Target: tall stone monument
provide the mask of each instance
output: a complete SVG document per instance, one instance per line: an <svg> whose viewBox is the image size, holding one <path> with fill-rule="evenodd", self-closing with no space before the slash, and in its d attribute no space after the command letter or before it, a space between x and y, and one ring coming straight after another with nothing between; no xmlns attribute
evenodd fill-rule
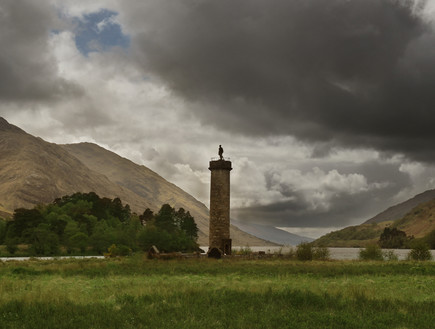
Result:
<svg viewBox="0 0 435 329"><path fill-rule="evenodd" d="M209 163L209 169L211 173L210 206L209 235L209 257L214 257L219 258L222 254L230 255L231 253L232 241L230 237L230 171L232 170L231 161L225 160L223 157L223 150L221 146L219 146L219 160L211 160Z"/></svg>

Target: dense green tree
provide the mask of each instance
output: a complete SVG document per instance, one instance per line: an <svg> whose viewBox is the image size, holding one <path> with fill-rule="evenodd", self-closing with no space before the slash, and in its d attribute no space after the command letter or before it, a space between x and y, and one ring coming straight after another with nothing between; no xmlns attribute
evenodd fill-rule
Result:
<svg viewBox="0 0 435 329"><path fill-rule="evenodd" d="M174 207L173 209L169 204L164 204L159 211L155 216L154 221L155 226L160 229L164 230L170 233L175 232L177 228L175 213L176 214Z"/></svg>
<svg viewBox="0 0 435 329"><path fill-rule="evenodd" d="M156 245L163 251L187 251L196 249L197 228L192 216L182 208L177 211L168 204L163 205L155 216L150 209L146 209L140 217L132 213L129 205L123 205L119 198L112 199L100 198L96 193L77 193L57 199L51 204L37 206L32 209L17 209L14 213L14 219L8 223L0 222L0 239L30 244L32 252L37 255L50 255L58 253L60 246L65 247L68 253L75 251L85 252L90 246L94 252L103 253L113 244L125 250L138 250L139 246L143 249ZM142 226L141 221L147 223L146 227Z"/></svg>
<svg viewBox="0 0 435 329"><path fill-rule="evenodd" d="M80 227L81 231L89 236L90 235L91 235L97 222L98 222L98 218L93 215L88 214L84 214L80 222Z"/></svg>
<svg viewBox="0 0 435 329"><path fill-rule="evenodd" d="M41 223L33 230L32 235L32 243L31 250L37 255L54 255L58 253L59 249L59 241L58 237L55 233L51 231L49 225L45 223Z"/></svg>
<svg viewBox="0 0 435 329"><path fill-rule="evenodd" d="M195 251L198 250L198 245L195 238L194 240L183 231L179 231L175 235L173 239L174 242L173 247L174 251L189 252Z"/></svg>
<svg viewBox="0 0 435 329"><path fill-rule="evenodd" d="M123 206L121 201L119 198L115 198L112 202L111 207L111 213L114 217L118 218L121 222L125 222L126 221L130 218L131 214L130 206L129 205Z"/></svg>
<svg viewBox="0 0 435 329"><path fill-rule="evenodd" d="M178 251L192 251L198 248L196 241L198 231L196 225L192 216L182 208L177 211L168 204L164 204L154 218L147 221L147 225L139 234L138 243L143 250L149 250L154 245L161 251L167 252Z"/></svg>
<svg viewBox="0 0 435 329"><path fill-rule="evenodd" d="M12 255L18 250L18 244L17 246L18 240L18 238L14 237L12 238L6 238L5 241L7 251Z"/></svg>
<svg viewBox="0 0 435 329"><path fill-rule="evenodd" d="M131 250L135 251L139 249L137 241L139 232L144 228L142 226L138 216L134 213L129 220L123 223L118 230L119 234L119 237L117 237L116 242L118 246L123 245L128 246Z"/></svg>
<svg viewBox="0 0 435 329"><path fill-rule="evenodd" d="M381 248L388 248L392 249L399 248L404 248L409 239L404 231L399 230L396 228L385 227L385 228L379 239L379 244Z"/></svg>
<svg viewBox="0 0 435 329"><path fill-rule="evenodd" d="M63 244L66 248L68 253L70 253L74 250L74 246L70 239L71 239L71 237L79 233L80 233L80 231L77 222L71 220L69 221L68 221L64 231L64 233L62 237L62 242Z"/></svg>
<svg viewBox="0 0 435 329"><path fill-rule="evenodd" d="M2 218L0 216L0 245L3 244L6 236L6 221Z"/></svg>
<svg viewBox="0 0 435 329"><path fill-rule="evenodd" d="M42 223L44 219L41 213L36 209L28 209L20 208L16 209L13 215L13 220L7 223L7 237L12 238L19 238L22 242L29 243L32 238L32 233L35 228L41 223Z"/></svg>
<svg viewBox="0 0 435 329"><path fill-rule="evenodd" d="M88 245L89 236L82 232L78 232L69 238L69 245L72 250L78 249L79 250L83 253L85 252Z"/></svg>
<svg viewBox="0 0 435 329"><path fill-rule="evenodd" d="M58 213L54 212L49 212L51 213L47 213L44 217L44 222L48 223L50 227L50 230L57 234L58 236L62 236L66 227L68 222L67 218L65 218L65 215L59 215Z"/></svg>
<svg viewBox="0 0 435 329"><path fill-rule="evenodd" d="M148 251L153 245L157 247L161 252L171 252L176 250L175 245L174 236L165 230L164 230L153 225L148 225L144 229L139 235L139 245L143 250Z"/></svg>
<svg viewBox="0 0 435 329"><path fill-rule="evenodd" d="M176 222L181 230L192 240L196 240L198 237L198 228L194 220L189 211L186 212L183 208L179 208L175 215L176 221Z"/></svg>
<svg viewBox="0 0 435 329"><path fill-rule="evenodd" d="M425 238L426 242L428 245L430 249L435 249L435 230L432 230Z"/></svg>
<svg viewBox="0 0 435 329"><path fill-rule="evenodd" d="M146 208L146 209L143 213L143 214L139 216L139 218L143 226L144 224L144 227L147 223L154 219L154 215L153 211L148 208Z"/></svg>
<svg viewBox="0 0 435 329"><path fill-rule="evenodd" d="M113 229L109 227L106 221L101 221L96 224L93 234L90 238L90 245L94 251L101 254L109 249L110 245L114 243L114 238Z"/></svg>

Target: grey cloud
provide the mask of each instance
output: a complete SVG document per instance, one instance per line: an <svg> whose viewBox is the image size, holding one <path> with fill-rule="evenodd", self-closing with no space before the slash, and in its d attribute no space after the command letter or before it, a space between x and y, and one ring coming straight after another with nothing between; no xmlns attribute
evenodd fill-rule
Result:
<svg viewBox="0 0 435 329"><path fill-rule="evenodd" d="M417 159L430 160L435 159L432 143L435 133L432 124L435 118L435 97L432 89L435 84L435 58L430 55L435 47L435 36L432 26L421 17L425 2L385 0L322 1L318 0L293 1L281 0L200 1L182 0L175 3L168 1L148 1L146 6L130 17L138 33L134 35L133 42L139 63L164 81L177 93L192 103L192 108L204 122L212 122L222 128L253 135L291 134L308 141L332 141L334 145L373 147L379 149L405 153Z"/></svg>
<svg viewBox="0 0 435 329"><path fill-rule="evenodd" d="M375 205L375 201L369 193L362 193L352 196L345 194L335 197L331 202L331 209L316 212L307 210L309 206L308 201L301 194L298 199L291 201L281 202L264 206L257 206L233 209L232 216L243 222L254 223L279 227L339 227L357 224L355 220L361 221L370 217L373 212L373 207L378 208L378 212L386 208L379 208L379 204Z"/></svg>
<svg viewBox="0 0 435 329"><path fill-rule="evenodd" d="M372 188L354 193L344 190L331 190L331 186L324 186L320 185L314 190L304 189L303 184L299 184L295 187L284 180L278 187L283 199L287 201L278 201L265 205L257 205L250 207L232 209L232 216L242 222L254 223L279 227L339 227L357 224L379 213L398 201L393 198L401 191L409 187L412 183L408 174L399 171L400 164L384 164L372 161L360 165L350 164L330 164L331 168L339 168L341 174L346 175L356 171L366 177L368 186L378 183L383 186L376 188ZM328 207L313 207L313 202L318 202L323 200L314 200L317 193L325 194L325 203ZM277 186L271 183L273 173L266 173L267 188L271 189L272 185ZM323 171L328 171L328 165L324 165Z"/></svg>
<svg viewBox="0 0 435 329"><path fill-rule="evenodd" d="M0 4L0 101L6 102L25 101L35 101L55 100L65 95L75 96L82 93L81 88L57 76L57 64L50 52L49 35L61 26L56 15L56 10L45 1L36 1L26 0L22 1L4 0Z"/></svg>
<svg viewBox="0 0 435 329"><path fill-rule="evenodd" d="M307 205L306 200L301 199L293 201L284 202L263 206L257 206L246 208L241 208L232 210L232 216L243 222L254 223L279 227L337 227L351 225L350 219L363 217L367 210L360 206L360 202L368 201L365 195L358 195L358 198L347 195L342 195L335 203L333 207L327 211L321 212L307 212Z"/></svg>

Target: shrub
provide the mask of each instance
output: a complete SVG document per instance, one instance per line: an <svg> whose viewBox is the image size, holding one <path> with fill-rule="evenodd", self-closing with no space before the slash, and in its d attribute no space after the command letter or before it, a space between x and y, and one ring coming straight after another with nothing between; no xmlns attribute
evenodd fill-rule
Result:
<svg viewBox="0 0 435 329"><path fill-rule="evenodd" d="M388 261L398 261L398 255L395 254L393 250L390 250L383 252L383 258Z"/></svg>
<svg viewBox="0 0 435 329"><path fill-rule="evenodd" d="M104 254L104 256L108 257L127 256L132 254L132 250L127 246L123 245L115 246L117 245L113 244L108 248L108 253Z"/></svg>
<svg viewBox="0 0 435 329"><path fill-rule="evenodd" d="M236 250L235 254L242 255L250 255L254 252L253 251L249 246L244 246L246 247L243 247L238 250Z"/></svg>
<svg viewBox="0 0 435 329"><path fill-rule="evenodd" d="M316 247L318 248L313 248L313 259L318 260L329 260L330 258L330 252L328 248L326 247Z"/></svg>
<svg viewBox="0 0 435 329"><path fill-rule="evenodd" d="M272 254L277 257L283 257L289 259L293 259L296 257L295 253L295 249L291 247L287 246L284 246L279 249L274 251L273 252ZM283 251L283 248L288 248L288 251Z"/></svg>
<svg viewBox="0 0 435 329"><path fill-rule="evenodd" d="M15 253L18 249L17 243L17 239L15 238L7 238L5 242L6 244L6 248L8 252L12 255L15 254Z"/></svg>
<svg viewBox="0 0 435 329"><path fill-rule="evenodd" d="M425 238L427 243L431 249L435 249L435 230L432 230Z"/></svg>
<svg viewBox="0 0 435 329"><path fill-rule="evenodd" d="M408 259L415 260L423 261L432 259L432 256L430 252L429 247L423 240L419 240L414 243L412 248L409 254L408 255Z"/></svg>
<svg viewBox="0 0 435 329"><path fill-rule="evenodd" d="M117 252L119 256L127 256L132 254L132 249L125 245L119 245L117 248Z"/></svg>
<svg viewBox="0 0 435 329"><path fill-rule="evenodd" d="M311 244L309 243L303 242L297 246L296 255L297 259L302 261L306 261L314 259L313 258L313 249Z"/></svg>
<svg viewBox="0 0 435 329"><path fill-rule="evenodd" d="M381 248L377 245L373 244L374 245L369 245L364 249L360 249L359 255L359 259L362 260L383 260L383 257Z"/></svg>
<svg viewBox="0 0 435 329"><path fill-rule="evenodd" d="M293 259L296 257L296 253L294 248L289 248L289 250L282 255L286 258Z"/></svg>

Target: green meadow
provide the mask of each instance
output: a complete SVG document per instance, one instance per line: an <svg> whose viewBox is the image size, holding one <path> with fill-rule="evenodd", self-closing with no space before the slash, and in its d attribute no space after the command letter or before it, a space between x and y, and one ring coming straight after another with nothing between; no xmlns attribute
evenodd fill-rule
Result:
<svg viewBox="0 0 435 329"><path fill-rule="evenodd" d="M141 256L107 259L32 260L24 262L0 262L0 328L216 328L433 328L435 317L435 262L377 262L345 261L305 262L281 259L253 260L228 258L219 260L210 259L148 260Z"/></svg>

